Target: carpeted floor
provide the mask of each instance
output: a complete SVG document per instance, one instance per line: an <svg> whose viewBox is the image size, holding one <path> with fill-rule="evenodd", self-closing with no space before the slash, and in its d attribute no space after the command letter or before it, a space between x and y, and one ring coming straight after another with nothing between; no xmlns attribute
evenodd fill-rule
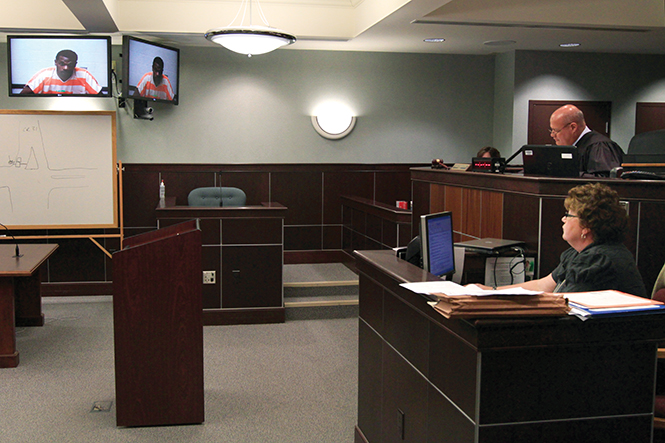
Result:
<svg viewBox="0 0 665 443"><path fill-rule="evenodd" d="M114 383L114 360L111 297L75 297L71 298L45 298L44 303L45 327L17 328L17 347L20 353L20 367L0 370L0 442L177 442L282 443L351 443L357 416L357 318L289 321L282 325L204 326L205 405L206 421L201 425L136 428L118 428L115 424Z"/></svg>

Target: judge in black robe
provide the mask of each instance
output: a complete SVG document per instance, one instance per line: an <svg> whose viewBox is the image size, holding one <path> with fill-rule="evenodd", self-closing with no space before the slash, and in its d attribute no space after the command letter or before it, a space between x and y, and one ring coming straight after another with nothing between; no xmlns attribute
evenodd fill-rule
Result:
<svg viewBox="0 0 665 443"><path fill-rule="evenodd" d="M552 113L550 120L550 135L555 141L557 145L577 145L580 165L580 176L608 177L611 169L621 165L623 157L623 152L620 146L607 137L597 132L587 128L583 113L576 107L570 104L561 107Z"/></svg>
<svg viewBox="0 0 665 443"><path fill-rule="evenodd" d="M580 164L580 176L586 176L609 177L609 172L612 168L621 166L623 159L623 151L619 145L604 135L595 131L585 133L575 144L578 149L578 153Z"/></svg>

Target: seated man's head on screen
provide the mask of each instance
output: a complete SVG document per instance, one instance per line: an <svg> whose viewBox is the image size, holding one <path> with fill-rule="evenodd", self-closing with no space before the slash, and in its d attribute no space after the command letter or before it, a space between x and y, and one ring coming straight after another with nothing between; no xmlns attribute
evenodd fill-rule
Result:
<svg viewBox="0 0 665 443"><path fill-rule="evenodd" d="M75 70L77 64L78 58L77 54L73 51L68 49L64 49L57 53L55 60L55 64L58 77L63 81L67 81L71 77Z"/></svg>
<svg viewBox="0 0 665 443"><path fill-rule="evenodd" d="M163 80L164 62L162 58L158 56L154 58L152 65L153 77L153 81L155 85L159 86Z"/></svg>

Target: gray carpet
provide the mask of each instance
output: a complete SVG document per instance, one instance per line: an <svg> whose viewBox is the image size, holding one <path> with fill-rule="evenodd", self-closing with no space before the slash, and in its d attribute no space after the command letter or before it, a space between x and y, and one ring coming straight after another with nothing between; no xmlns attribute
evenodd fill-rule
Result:
<svg viewBox="0 0 665 443"><path fill-rule="evenodd" d="M17 328L17 344L20 354L20 367L0 370L0 442L230 442L274 443L352 442L357 408L357 318L294 321L273 325L210 326L204 328L205 403L206 421L201 425L136 428L118 428L115 424L112 304L110 296L44 299L45 327Z"/></svg>

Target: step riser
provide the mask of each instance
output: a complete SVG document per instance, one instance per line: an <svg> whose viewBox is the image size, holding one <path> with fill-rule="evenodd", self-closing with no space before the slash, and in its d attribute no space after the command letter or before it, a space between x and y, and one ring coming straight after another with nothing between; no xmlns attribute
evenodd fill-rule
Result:
<svg viewBox="0 0 665 443"><path fill-rule="evenodd" d="M284 298L293 297L316 297L339 296L349 295L350 296L358 296L359 292L357 285L351 285L347 286L300 286L294 287L288 286L284 286Z"/></svg>
<svg viewBox="0 0 665 443"><path fill-rule="evenodd" d="M358 316L358 305L345 305L343 306L323 306L286 308L285 313L286 321L295 320L330 319L343 318L352 318Z"/></svg>

